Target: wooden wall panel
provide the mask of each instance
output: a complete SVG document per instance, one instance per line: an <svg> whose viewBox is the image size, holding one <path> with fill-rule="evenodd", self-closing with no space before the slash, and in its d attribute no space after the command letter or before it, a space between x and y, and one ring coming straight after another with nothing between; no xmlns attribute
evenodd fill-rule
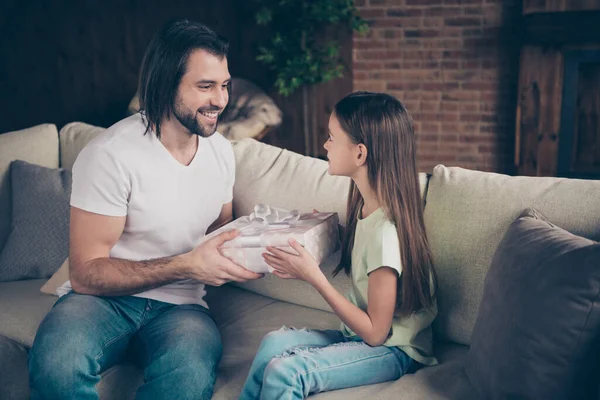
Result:
<svg viewBox="0 0 600 400"><path fill-rule="evenodd" d="M516 148L515 161L519 175L544 176L556 176L562 92L563 68L563 57L560 51L553 49L546 49L530 46L524 46L521 52L519 86L518 92Z"/></svg>
<svg viewBox="0 0 600 400"><path fill-rule="evenodd" d="M205 23L230 39L229 65L232 75L252 80L273 96L285 114L283 127L268 134L265 141L299 152L304 152L301 94L297 94L285 99L277 95L272 87L274 75L255 60L258 40L269 36L269 32L256 27L252 2L194 0L153 1L143 0L93 0L33 1L3 0L0 4L0 107L0 133L20 129L43 123L54 123L60 128L71 121L81 121L106 127L123 118L129 102L136 91L139 68L144 52L151 37L160 26L172 19L187 18ZM316 120L311 123L318 127L320 136L330 109L337 100L352 89L352 77L350 68L344 78L316 87L311 102ZM342 55L347 65L351 64L351 33L339 32L343 44Z"/></svg>
<svg viewBox="0 0 600 400"><path fill-rule="evenodd" d="M523 0L523 14L546 12L575 11L588 10L600 10L600 0Z"/></svg>
<svg viewBox="0 0 600 400"><path fill-rule="evenodd" d="M586 173L600 175L600 123L599 119L600 113L600 63L585 63L580 66L575 116L574 137L575 144L574 148L573 161L571 168L573 171Z"/></svg>
<svg viewBox="0 0 600 400"><path fill-rule="evenodd" d="M188 18L205 22L226 35L231 35L235 25L227 22L226 2L190 1L151 2L139 0L118 1L110 0L63 1L59 2L8 0L0 4L0 96L2 115L0 119L0 132L28 127L40 123L51 122L61 126L71 121L78 120L106 127L124 116L128 104L136 89L138 72L143 54L152 35L163 23L176 18ZM235 43L232 47L232 66L237 64Z"/></svg>

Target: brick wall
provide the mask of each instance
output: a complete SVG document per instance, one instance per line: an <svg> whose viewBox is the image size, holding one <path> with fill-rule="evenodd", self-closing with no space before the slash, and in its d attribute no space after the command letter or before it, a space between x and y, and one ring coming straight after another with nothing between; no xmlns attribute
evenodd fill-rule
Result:
<svg viewBox="0 0 600 400"><path fill-rule="evenodd" d="M384 91L394 95L405 103L414 118L417 135L419 169L428 172L439 163L473 169L509 173L513 173L514 128L519 49L517 29L521 11L520 0L355 0L361 15L369 22L371 29L366 37L355 36L353 50L353 78L354 90Z"/></svg>

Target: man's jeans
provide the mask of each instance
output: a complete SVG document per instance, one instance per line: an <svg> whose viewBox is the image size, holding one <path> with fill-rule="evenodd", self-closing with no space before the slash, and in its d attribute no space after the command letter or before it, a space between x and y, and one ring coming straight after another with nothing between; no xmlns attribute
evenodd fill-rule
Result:
<svg viewBox="0 0 600 400"><path fill-rule="evenodd" d="M71 292L59 299L39 327L29 358L31 399L77 399L82 400L99 398L95 386L100 381L100 373L124 359L125 355L132 357L144 369L144 382L137 392L136 399L210 399L216 377L216 369L221 357L222 349L220 334L207 309L199 305L174 305L158 301L129 296L117 297L102 297L82 295Z"/></svg>
<svg viewBox="0 0 600 400"><path fill-rule="evenodd" d="M283 400L302 399L313 393L378 383L398 379L413 367L413 360L398 348L381 346L371 347L362 341L348 339L338 330L298 330L284 328L266 335L262 342L252 365L241 395L240 400L262 399L266 400L279 399Z"/></svg>

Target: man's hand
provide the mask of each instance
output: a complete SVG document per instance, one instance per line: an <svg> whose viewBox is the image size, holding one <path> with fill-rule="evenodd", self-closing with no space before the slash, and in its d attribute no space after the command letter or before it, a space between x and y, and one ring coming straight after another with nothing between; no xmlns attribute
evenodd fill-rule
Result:
<svg viewBox="0 0 600 400"><path fill-rule="evenodd" d="M263 277L265 275L255 273L244 268L222 255L219 249L225 242L233 239L240 233L233 229L232 231L224 232L201 244L185 255L189 270L192 279L214 286L220 286L230 281L243 282Z"/></svg>

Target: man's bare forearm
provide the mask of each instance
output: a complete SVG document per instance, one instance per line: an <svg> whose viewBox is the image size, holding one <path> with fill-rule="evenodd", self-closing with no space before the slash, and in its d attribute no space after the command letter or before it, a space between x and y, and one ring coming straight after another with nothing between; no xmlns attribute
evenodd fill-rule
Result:
<svg viewBox="0 0 600 400"><path fill-rule="evenodd" d="M135 294L171 283L190 278L187 272L187 263L184 255L175 256L143 261L132 261L115 258L100 258L89 261L70 272L71 284L75 292L84 294L110 296L118 296Z"/></svg>

